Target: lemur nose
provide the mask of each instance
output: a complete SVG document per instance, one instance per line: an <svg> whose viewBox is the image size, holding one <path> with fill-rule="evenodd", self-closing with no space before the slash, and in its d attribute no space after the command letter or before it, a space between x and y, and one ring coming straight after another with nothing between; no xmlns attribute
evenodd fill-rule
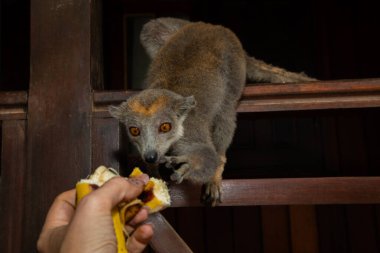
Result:
<svg viewBox="0 0 380 253"><path fill-rule="evenodd" d="M149 151L145 154L144 158L146 162L151 163L155 163L157 161L158 155L156 151L152 150L150 151Z"/></svg>

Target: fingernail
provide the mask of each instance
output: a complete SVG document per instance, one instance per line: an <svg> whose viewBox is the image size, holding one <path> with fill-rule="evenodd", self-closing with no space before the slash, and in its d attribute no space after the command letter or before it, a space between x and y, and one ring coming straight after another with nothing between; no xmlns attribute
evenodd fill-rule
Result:
<svg viewBox="0 0 380 253"><path fill-rule="evenodd" d="M154 223L151 222L151 221L148 221L141 223L145 225L150 225L153 229L154 231L155 227Z"/></svg>
<svg viewBox="0 0 380 253"><path fill-rule="evenodd" d="M143 174L139 175L138 177L135 177L144 182L144 184L147 184L149 180L149 176L147 174Z"/></svg>
<svg viewBox="0 0 380 253"><path fill-rule="evenodd" d="M141 185L141 184L145 185L147 184L149 180L149 176L145 174L144 174L134 177L126 179L132 184L137 185Z"/></svg>
<svg viewBox="0 0 380 253"><path fill-rule="evenodd" d="M128 182L134 185L139 186L144 185L144 184L143 180L141 180L138 178L128 178L128 180L127 178Z"/></svg>

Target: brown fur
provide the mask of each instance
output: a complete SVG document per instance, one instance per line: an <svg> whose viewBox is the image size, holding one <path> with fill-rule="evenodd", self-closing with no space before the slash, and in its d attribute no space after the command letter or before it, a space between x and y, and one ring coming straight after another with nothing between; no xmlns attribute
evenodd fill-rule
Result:
<svg viewBox="0 0 380 253"><path fill-rule="evenodd" d="M151 105L147 106L142 105L140 101L137 101L135 100L128 103L129 108L134 112L142 114L146 116L150 116L157 112L159 110L163 108L167 103L167 102L164 96L157 98Z"/></svg>

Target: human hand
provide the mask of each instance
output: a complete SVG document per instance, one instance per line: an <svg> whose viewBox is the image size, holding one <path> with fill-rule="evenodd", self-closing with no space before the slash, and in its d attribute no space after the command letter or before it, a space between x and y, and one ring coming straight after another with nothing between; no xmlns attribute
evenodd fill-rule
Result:
<svg viewBox="0 0 380 253"><path fill-rule="evenodd" d="M148 180L148 176L144 174L136 178L127 180L121 177L116 177L106 182L103 186L84 197L76 208L75 205L75 190L68 191L61 194L56 198L51 207L48 214L37 244L39 252L44 253L66 253L73 252L112 253L117 252L117 246L111 214L112 208L121 202L128 202L136 198L142 191L144 186ZM138 225L147 219L148 215L148 211L143 207L130 223L126 227L128 232L133 234L127 239L127 248L130 253L138 253L143 251L153 235L153 230L150 224Z"/></svg>

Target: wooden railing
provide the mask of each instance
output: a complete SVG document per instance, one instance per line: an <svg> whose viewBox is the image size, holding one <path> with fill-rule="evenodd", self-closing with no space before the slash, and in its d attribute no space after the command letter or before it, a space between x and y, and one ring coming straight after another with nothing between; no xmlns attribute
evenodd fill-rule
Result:
<svg viewBox="0 0 380 253"><path fill-rule="evenodd" d="M223 193L222 206L270 205L360 204L367 203L380 203L380 177L329 177L327 178L236 179L223 180L222 189ZM0 92L0 115L2 134L1 175L0 196L2 209L0 218L2 238L1 252L22 252L19 242L23 237L22 233L25 216L24 209L33 199L25 199L24 193L28 191L27 187L26 172L28 168L27 123L29 113L27 92ZM380 79L362 80L324 81L301 84L264 84L246 87L241 101L237 109L239 113L247 113L262 112L351 108L380 107ZM94 91L92 99L93 104L91 118L92 165L105 164L119 169L119 163L114 154L121 146L119 123L110 116L107 111L107 106L111 104L118 104L136 92ZM157 252L191 252L191 250L178 235L162 215L158 214L151 217L151 221L155 224L156 234L151 243L152 248ZM171 207L179 207L200 206L200 188L184 183L179 185L172 185L170 189L173 202ZM28 243L33 246L33 241ZM39 108L34 105L34 109Z"/></svg>
<svg viewBox="0 0 380 253"><path fill-rule="evenodd" d="M330 177L328 178L294 178L272 179L235 179L223 180L222 188L223 196L221 206L272 205L360 204L369 203L380 203L380 177ZM353 80L325 81L297 84L261 84L245 87L241 101L237 109L239 113L312 110L380 107L380 79L369 79L365 80ZM157 252L192 252L160 214L151 219L157 226L160 232L158 237L153 239L152 246ZM93 99L94 103L93 112L94 119L108 121L110 117L107 111L107 106L111 104L117 104L125 100L136 92L115 91L109 92L94 92ZM183 183L169 187L173 202L172 207L179 207L200 206L200 189L189 184ZM169 250L167 244L162 242L173 242ZM113 143L115 147L115 137L113 137ZM103 154L102 159L106 159Z"/></svg>
<svg viewBox="0 0 380 253"><path fill-rule="evenodd" d="M317 110L324 109L359 108L380 107L380 79L362 79L358 80L347 80L323 81L307 83L291 84L263 84L249 85L244 89L241 100L237 109L239 113L261 112L282 111ZM131 91L102 91L100 92L95 92L93 98L95 106L94 114L98 117L107 117L108 113L106 109L106 105L120 103L137 92Z"/></svg>
<svg viewBox="0 0 380 253"><path fill-rule="evenodd" d="M359 204L380 203L380 177L329 177L325 178L295 178L273 179L231 179L223 180L222 186L223 198L222 202L219 206L239 206L262 205L307 205L330 204ZM200 206L200 189L194 189L194 186L185 183L171 187L172 207L179 207Z"/></svg>
<svg viewBox="0 0 380 253"><path fill-rule="evenodd" d="M7 120L26 119L27 96L27 92L23 91L17 91L15 92L1 92L0 95L0 120Z"/></svg>

